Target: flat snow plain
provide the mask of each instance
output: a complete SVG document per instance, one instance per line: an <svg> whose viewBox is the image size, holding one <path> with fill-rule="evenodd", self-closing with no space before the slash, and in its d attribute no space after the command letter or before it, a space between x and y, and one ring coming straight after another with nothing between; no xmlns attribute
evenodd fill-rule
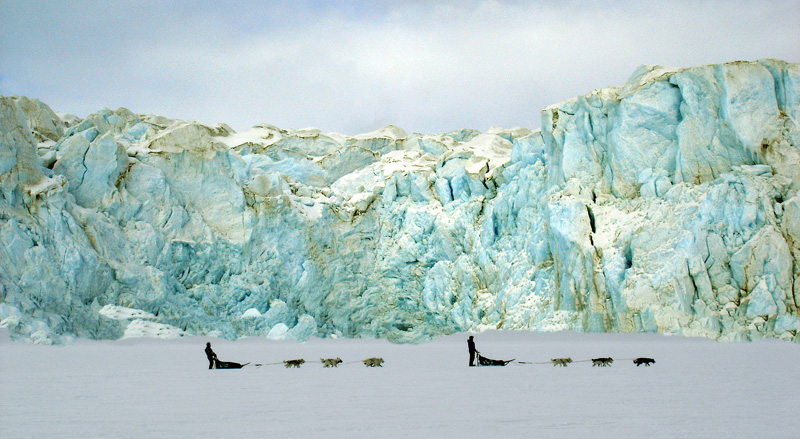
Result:
<svg viewBox="0 0 800 439"><path fill-rule="evenodd" d="M80 340L65 348L11 342L4 329L0 334L0 438L253 438L257 437L338 438L797 438L800 431L800 345L774 340L728 344L708 340L645 334L609 334L485 332L475 336L478 349L488 357L540 362L556 357L571 357L576 363L564 368L541 364L511 364L505 367L467 367L466 334L453 335L418 345L395 345L383 340L313 339L305 343L250 338L232 342L202 336L174 340L132 339L111 342ZM203 348L208 340L223 361L270 363L302 357L309 362L298 369L287 369L280 365L248 366L240 370L208 370ZM610 368L591 367L591 362L577 362L603 356L618 358ZM635 367L629 359L639 356L653 357L658 362L651 367ZM366 368L359 360L375 356L385 358L384 368ZM337 368L323 368L318 359L339 356L346 363Z"/></svg>

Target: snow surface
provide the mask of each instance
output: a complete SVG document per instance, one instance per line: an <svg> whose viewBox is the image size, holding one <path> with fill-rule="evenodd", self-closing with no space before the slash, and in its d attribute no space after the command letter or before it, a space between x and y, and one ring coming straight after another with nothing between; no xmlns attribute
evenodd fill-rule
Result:
<svg viewBox="0 0 800 439"><path fill-rule="evenodd" d="M135 339L112 342L79 340L66 348L11 342L6 331L0 331L2 394L0 401L0 437L11 439L25 438L268 437L324 438L611 438L796 438L800 423L796 413L800 388L796 375L800 346L774 339L748 343L720 343L708 340L645 334L597 334L491 331L475 335L478 349L489 357L538 362L554 357L570 357L577 361L565 368L546 365L513 363L505 367L467 367L466 334L456 334L418 345L392 344L384 340L313 339L305 343L248 338L234 342L206 337L190 337L174 340ZM208 370L203 348L207 340L224 361L271 363L302 357L308 362L299 369L286 369L282 365L248 366L240 370ZM617 358L610 368L593 367L582 360L602 356ZM322 368L317 359L339 356L345 362L339 368ZM376 355L385 359L383 368L366 368L359 361ZM627 359L639 356L654 357L656 365L636 367Z"/></svg>
<svg viewBox="0 0 800 439"><path fill-rule="evenodd" d="M224 124L211 125L105 108L82 119L61 118L44 103L24 97L0 97L0 268L0 322L14 338L64 344L76 338L207 335L234 339L245 336L306 339L313 336L385 338L413 343L456 332L502 329L675 333L730 341L769 338L800 340L800 64L762 60L685 68L641 66L622 87L603 88L542 110L542 130L492 128L486 133L468 129L433 135L409 134L394 125L355 137L313 129L282 129L264 123L238 134ZM120 318L101 312L106 306L126 308L155 318Z"/></svg>

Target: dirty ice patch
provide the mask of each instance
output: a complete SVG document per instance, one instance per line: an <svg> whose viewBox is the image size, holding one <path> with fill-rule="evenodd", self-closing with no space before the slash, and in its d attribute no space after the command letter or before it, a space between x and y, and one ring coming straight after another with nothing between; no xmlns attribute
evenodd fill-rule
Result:
<svg viewBox="0 0 800 439"><path fill-rule="evenodd" d="M142 310L121 306L111 305L110 304L104 306L98 313L103 316L116 320L123 320L144 319L151 320L157 317L153 314Z"/></svg>
<svg viewBox="0 0 800 439"><path fill-rule="evenodd" d="M149 338L172 339L183 337L187 334L181 329L165 324L139 319L135 319L128 324L125 330L123 338L125 339L134 338Z"/></svg>

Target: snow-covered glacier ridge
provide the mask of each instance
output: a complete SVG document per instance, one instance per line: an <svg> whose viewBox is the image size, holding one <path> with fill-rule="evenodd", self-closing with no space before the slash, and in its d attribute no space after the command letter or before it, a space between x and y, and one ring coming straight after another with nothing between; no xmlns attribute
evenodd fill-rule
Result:
<svg viewBox="0 0 800 439"><path fill-rule="evenodd" d="M680 69L640 67L623 87L607 88L543 109L541 132L521 128L459 131L436 135L409 134L394 126L352 137L310 129L286 130L263 124L238 134L229 128L105 108L83 119L54 113L46 104L24 97L3 97L0 107L0 318L13 336L45 343L67 341L73 337L114 338L125 336L198 334L306 339L311 336L384 337L398 341L417 341L448 333L489 328L547 331L566 329L591 332L652 331L733 340L775 337L800 342L800 64L764 60Z"/></svg>

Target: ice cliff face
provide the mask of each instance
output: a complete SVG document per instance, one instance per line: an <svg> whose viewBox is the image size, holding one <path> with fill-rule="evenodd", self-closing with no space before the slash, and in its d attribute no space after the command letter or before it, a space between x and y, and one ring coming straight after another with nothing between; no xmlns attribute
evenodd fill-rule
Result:
<svg viewBox="0 0 800 439"><path fill-rule="evenodd" d="M230 338L253 335L304 340L310 336L385 337L399 341L416 341L447 333L488 328L535 330L654 331L732 340L774 337L797 341L800 328L800 65L767 60L679 69L640 67L623 87L604 89L542 110L542 132L522 129L465 130L438 135L409 135L395 126L355 137L259 125L248 132L105 109L84 119L56 115L46 104L23 97L4 97L0 102L0 317L13 336L49 343L76 337L109 338L143 335L211 334Z"/></svg>

